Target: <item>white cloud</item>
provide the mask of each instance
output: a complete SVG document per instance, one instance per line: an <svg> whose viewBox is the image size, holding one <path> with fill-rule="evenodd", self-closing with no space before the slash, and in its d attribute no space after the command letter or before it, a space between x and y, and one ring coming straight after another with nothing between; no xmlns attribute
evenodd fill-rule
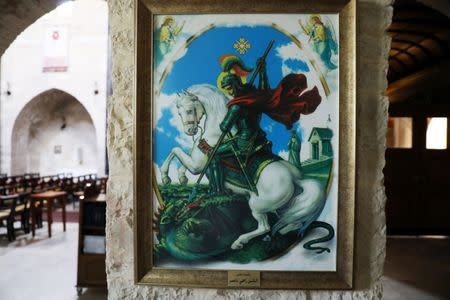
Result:
<svg viewBox="0 0 450 300"><path fill-rule="evenodd" d="M159 83L163 73L166 71L170 73L175 63L180 59L185 56L188 50L187 48L184 48L184 42L182 43L177 43L168 54L167 53L159 64L157 69L155 69L154 75L158 80L154 82L155 86L155 91L157 92L161 90L162 88ZM180 40L182 39L177 39Z"/></svg>
<svg viewBox="0 0 450 300"><path fill-rule="evenodd" d="M168 95L163 93L162 94L155 96L154 115L154 119L155 121L153 125L156 127L157 124L161 118L165 109L171 107L175 100L175 94ZM159 128L163 130L165 129L161 128ZM159 130L157 129L158 131L163 132Z"/></svg>
<svg viewBox="0 0 450 300"><path fill-rule="evenodd" d="M189 149L192 148L193 143L192 138L192 137L184 133L184 129L183 124L181 118L178 113L178 111L176 107L176 105L172 105L170 108L171 113L170 124L176 128L178 130L179 134L175 139L177 143L181 146Z"/></svg>
<svg viewBox="0 0 450 300"><path fill-rule="evenodd" d="M306 53L300 49L297 45L292 42L287 44L280 46L276 48L276 55L281 58L283 62L289 59L294 59L299 60L306 61L307 57L306 58Z"/></svg>
<svg viewBox="0 0 450 300"><path fill-rule="evenodd" d="M328 72L327 71L326 78L329 85L330 90L337 95L339 94L339 69L335 69Z"/></svg>
<svg viewBox="0 0 450 300"><path fill-rule="evenodd" d="M157 131L164 134L171 139L172 134L164 128L160 126L156 126L162 117L164 109L166 113L170 114L169 119L169 124L176 128L179 133L175 138L175 140L179 145L185 149L189 149L192 148L193 142L191 137L185 134L182 122L177 110L175 103L176 94L169 95L162 93L156 99L154 108L155 119L154 125Z"/></svg>

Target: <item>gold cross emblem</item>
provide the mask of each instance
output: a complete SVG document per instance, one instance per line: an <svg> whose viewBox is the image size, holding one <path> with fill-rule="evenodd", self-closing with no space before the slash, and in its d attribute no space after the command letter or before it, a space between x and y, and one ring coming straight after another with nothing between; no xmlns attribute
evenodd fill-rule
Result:
<svg viewBox="0 0 450 300"><path fill-rule="evenodd" d="M245 38L241 37L240 39L236 41L233 45L233 48L237 50L241 55L246 53L251 47L251 45Z"/></svg>

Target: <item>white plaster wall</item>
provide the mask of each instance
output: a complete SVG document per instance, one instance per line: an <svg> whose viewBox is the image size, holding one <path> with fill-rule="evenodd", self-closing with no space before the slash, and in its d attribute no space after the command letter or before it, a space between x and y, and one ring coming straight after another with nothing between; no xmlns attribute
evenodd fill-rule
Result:
<svg viewBox="0 0 450 300"><path fill-rule="evenodd" d="M11 173L12 140L12 132L15 120L27 103L42 92L55 88L64 91L77 99L87 110L93 121L95 128L97 154L95 167L100 176L104 175L105 165L106 102L108 31L108 10L106 1L96 0L80 0L66 3L41 18L19 35L6 51L1 60L1 93L0 97L1 159L0 164L1 172ZM69 49L69 65L68 72L60 73L42 73L44 55L43 38L46 24L68 25L70 34ZM98 95L94 95L95 81L99 91ZM8 84L12 95L6 96Z"/></svg>
<svg viewBox="0 0 450 300"><path fill-rule="evenodd" d="M41 175L52 175L60 173L71 173L75 176L97 172L97 146L95 129L91 118L81 103L71 96L59 90L50 90L36 97L26 105L19 115L15 122L12 137L12 155L11 174L20 174L38 171ZM61 153L55 153L55 146L61 147Z"/></svg>
<svg viewBox="0 0 450 300"><path fill-rule="evenodd" d="M390 48L390 41L385 32L392 19L392 0L358 0L357 25L357 118L356 122L357 146L356 171L357 175L354 276L355 291L304 291L226 290L135 286L134 281L133 256L133 190L132 186L133 166L133 110L132 105L134 94L133 74L135 69L134 54L134 0L109 0L113 63L113 87L114 93L108 104L108 114L109 118L108 139L110 174L108 185L107 222L107 259L106 263L109 299L306 299L310 300L323 299L380 299L382 295L381 279L385 254L385 197L383 181L383 173L388 101L384 94L387 84L386 78L388 53Z"/></svg>
<svg viewBox="0 0 450 300"><path fill-rule="evenodd" d="M62 132L59 128L60 124L59 120L55 120L46 124L47 126L43 128L46 132L37 136L29 142L28 151L32 156L34 154L40 159L29 163L30 168L26 171L39 170L40 174L47 175L62 173L71 173L75 176L94 173L98 173L96 167L97 163L96 159L97 153L96 145L90 141L95 141L95 133L93 124L85 121L76 123ZM55 145L61 145L61 153L55 155L54 150ZM68 118L70 123L74 119ZM17 172L18 175L24 172ZM82 154L79 154L80 149Z"/></svg>

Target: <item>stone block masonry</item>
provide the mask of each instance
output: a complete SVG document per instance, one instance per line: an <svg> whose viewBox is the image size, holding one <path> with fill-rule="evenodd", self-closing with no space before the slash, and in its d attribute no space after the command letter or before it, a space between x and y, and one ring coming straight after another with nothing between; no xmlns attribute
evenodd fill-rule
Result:
<svg viewBox="0 0 450 300"><path fill-rule="evenodd" d="M357 159L357 191L355 245L355 291L300 291L228 290L177 288L158 288L147 286L135 286L133 275L133 208L132 172L133 118L132 112L134 60L134 0L109 0L110 23L113 51L113 83L114 95L109 99L108 110L109 124L108 139L110 166L110 179L108 187L107 226L107 266L109 299L302 299L314 300L323 299L380 299L382 295L381 279L385 254L385 196L383 182L383 173L388 101L384 94L387 85L386 74L388 67L387 59L390 46L390 39L385 33L386 28L390 25L392 17L392 0L361 0L357 2Z"/></svg>

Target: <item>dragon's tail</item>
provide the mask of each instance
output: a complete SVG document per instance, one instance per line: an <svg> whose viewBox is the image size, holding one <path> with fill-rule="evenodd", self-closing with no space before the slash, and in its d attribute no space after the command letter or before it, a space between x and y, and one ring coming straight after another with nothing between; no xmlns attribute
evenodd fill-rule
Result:
<svg viewBox="0 0 450 300"><path fill-rule="evenodd" d="M309 231L315 228L323 228L327 230L328 234L325 236L306 242L303 246L305 249L310 250L316 250L318 254L322 253L325 251L329 253L330 249L326 247L312 246L314 244L326 242L332 240L335 234L333 227L329 224L325 222L319 221L314 221L308 226L307 231Z"/></svg>

